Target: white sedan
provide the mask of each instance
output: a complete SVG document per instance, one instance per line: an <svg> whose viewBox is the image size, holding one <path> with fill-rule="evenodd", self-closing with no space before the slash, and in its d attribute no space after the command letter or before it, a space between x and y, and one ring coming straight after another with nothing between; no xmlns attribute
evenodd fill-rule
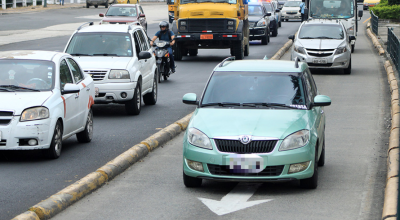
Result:
<svg viewBox="0 0 400 220"><path fill-rule="evenodd" d="M45 51L11 51L7 52L0 52L0 106L0 150L36 150L43 149L48 158L55 159L61 155L62 141L76 134L78 142L91 142L93 134L93 116L91 107L94 103L95 91L93 81L90 75L84 74L80 67L71 55L65 53Z"/></svg>

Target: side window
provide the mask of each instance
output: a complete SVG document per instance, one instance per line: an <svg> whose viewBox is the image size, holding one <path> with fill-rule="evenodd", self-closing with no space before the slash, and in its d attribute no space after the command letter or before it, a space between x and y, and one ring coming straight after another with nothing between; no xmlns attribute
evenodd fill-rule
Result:
<svg viewBox="0 0 400 220"><path fill-rule="evenodd" d="M141 51L140 43L139 38L137 32L134 32L133 35L135 46L136 56L138 56Z"/></svg>
<svg viewBox="0 0 400 220"><path fill-rule="evenodd" d="M75 61L70 58L67 58L67 63L68 63L74 78L75 83L78 83L84 79L83 75L78 65Z"/></svg>
<svg viewBox="0 0 400 220"><path fill-rule="evenodd" d="M63 59L60 64L60 79L61 89L63 90L66 83L73 83L73 81L70 70L65 59Z"/></svg>
<svg viewBox="0 0 400 220"><path fill-rule="evenodd" d="M307 88L306 88L308 100L311 102L313 102L315 96L316 96L315 92L313 88L314 87L307 72L305 72L303 73L305 80L305 81Z"/></svg>
<svg viewBox="0 0 400 220"><path fill-rule="evenodd" d="M307 69L307 74L310 80L310 81L312 88L313 91L315 95L318 95L318 90L314 80L311 73L309 69Z"/></svg>
<svg viewBox="0 0 400 220"><path fill-rule="evenodd" d="M149 50L148 41L149 40L146 40L145 36L141 30L137 31L138 34L141 42L142 48L141 46L142 51L146 51Z"/></svg>

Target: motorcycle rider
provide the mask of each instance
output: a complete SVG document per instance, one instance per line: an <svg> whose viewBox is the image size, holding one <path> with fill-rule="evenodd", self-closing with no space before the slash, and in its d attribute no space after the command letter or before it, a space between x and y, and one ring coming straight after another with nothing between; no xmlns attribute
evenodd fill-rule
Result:
<svg viewBox="0 0 400 220"><path fill-rule="evenodd" d="M169 23L165 21L162 21L159 23L160 31L156 32L155 36L154 36L150 42L151 47L155 41L158 37L160 41L161 40L170 42L170 47L167 48L170 55L170 65L172 73L175 73L175 66L173 53L171 45L172 47L176 41L174 39L175 37L173 32L169 30Z"/></svg>

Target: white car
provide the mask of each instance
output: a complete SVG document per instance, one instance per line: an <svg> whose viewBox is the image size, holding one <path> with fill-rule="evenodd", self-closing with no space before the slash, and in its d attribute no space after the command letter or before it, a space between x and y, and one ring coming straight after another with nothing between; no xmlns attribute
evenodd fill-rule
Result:
<svg viewBox="0 0 400 220"><path fill-rule="evenodd" d="M355 36L349 36L346 32L344 25L340 21L324 19L313 19L302 23L296 35L297 36L292 35L288 37L294 41L291 50L291 60L300 59L300 61L307 63L310 69L343 69L345 74L351 74L351 47L350 42L355 39Z"/></svg>
<svg viewBox="0 0 400 220"><path fill-rule="evenodd" d="M281 10L281 19L285 21L287 21L290 19L301 19L301 13L299 12L300 8L300 3L301 5L302 1L295 1L289 0L291 1L286 1Z"/></svg>
<svg viewBox="0 0 400 220"><path fill-rule="evenodd" d="M91 108L94 102L94 84L92 79L88 74L84 74L75 60L68 54L58 52L42 51L10 51L0 53L0 150L36 150L43 149L48 158L55 159L61 155L62 141L76 134L78 142L91 142L93 134L93 116Z"/></svg>
<svg viewBox="0 0 400 220"><path fill-rule="evenodd" d="M150 105L155 105L157 100L157 72L155 57L150 46L149 40L145 32L141 26L136 24L124 25L94 25L91 21L88 26L82 25L73 33L65 49L65 53L72 54L82 67L85 73L90 74L94 80L96 92L95 103L103 103L101 104L113 103L124 104L127 114L132 115L137 115L140 113L142 96L145 104Z"/></svg>

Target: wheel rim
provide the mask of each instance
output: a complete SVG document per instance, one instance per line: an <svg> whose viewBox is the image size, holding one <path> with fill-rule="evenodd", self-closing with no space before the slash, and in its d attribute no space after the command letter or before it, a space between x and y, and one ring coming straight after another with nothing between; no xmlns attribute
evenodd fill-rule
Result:
<svg viewBox="0 0 400 220"><path fill-rule="evenodd" d="M54 144L54 150L57 156L58 155L59 157L61 150L62 145L61 129L59 124L58 123L55 129Z"/></svg>
<svg viewBox="0 0 400 220"><path fill-rule="evenodd" d="M140 109L141 105L140 100L141 102L140 98L141 98L140 90L138 86L137 89L136 94L137 92L136 100L137 104L137 108Z"/></svg>
<svg viewBox="0 0 400 220"><path fill-rule="evenodd" d="M93 133L93 116L91 110L89 114L88 113L87 124L87 129L89 138L92 139Z"/></svg>

